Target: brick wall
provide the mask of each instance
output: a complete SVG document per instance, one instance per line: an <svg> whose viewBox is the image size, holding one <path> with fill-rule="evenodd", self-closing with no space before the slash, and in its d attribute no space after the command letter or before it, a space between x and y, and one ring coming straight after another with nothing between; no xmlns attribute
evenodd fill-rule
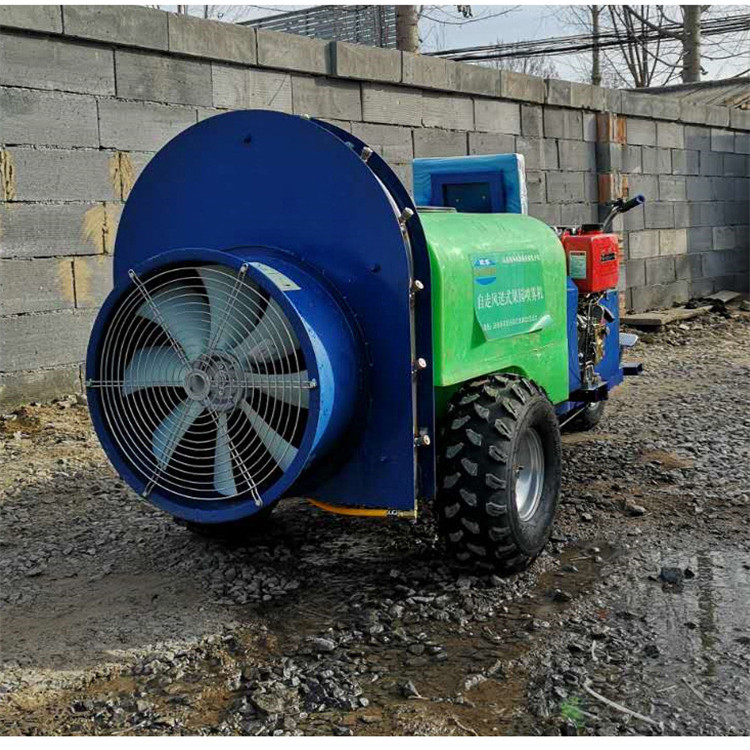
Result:
<svg viewBox="0 0 750 750"><path fill-rule="evenodd" d="M623 92L487 69L422 56L322 41L189 18L140 7L92 6L0 6L0 404L7 405L79 390L88 334L97 308L110 288L111 255L120 209L141 169L167 140L198 120L229 109L259 107L326 118L361 137L385 157L409 188L413 157L518 152L526 157L530 214L554 225L596 220L609 196L643 191L650 202L618 226L624 237L623 293L626 305L637 310L667 305L725 287L748 289L748 198L750 146L750 113L709 106L692 106L660 96Z"/></svg>

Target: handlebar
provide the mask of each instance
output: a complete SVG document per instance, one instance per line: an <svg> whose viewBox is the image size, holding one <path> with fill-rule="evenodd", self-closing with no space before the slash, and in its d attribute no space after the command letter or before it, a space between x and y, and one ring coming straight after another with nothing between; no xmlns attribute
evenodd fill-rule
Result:
<svg viewBox="0 0 750 750"><path fill-rule="evenodd" d="M642 194L638 194L631 199L627 201L621 198L612 202L612 209L605 219L602 225L602 231L606 232L610 227L615 217L620 214L625 213L645 203L645 198Z"/></svg>
<svg viewBox="0 0 750 750"><path fill-rule="evenodd" d="M645 203L645 197L641 194L639 194L634 197L626 202L621 206L619 213L624 213L629 211L634 208Z"/></svg>
<svg viewBox="0 0 750 750"><path fill-rule="evenodd" d="M591 225L604 233L608 232L615 217L620 214L625 213L641 205L645 204L646 200L644 195L638 194L627 201L622 197L605 204L611 207L610 212L604 220L599 229L598 225ZM586 225L583 227L563 227L561 226L553 227L558 237L562 237L566 232L570 234L579 234Z"/></svg>

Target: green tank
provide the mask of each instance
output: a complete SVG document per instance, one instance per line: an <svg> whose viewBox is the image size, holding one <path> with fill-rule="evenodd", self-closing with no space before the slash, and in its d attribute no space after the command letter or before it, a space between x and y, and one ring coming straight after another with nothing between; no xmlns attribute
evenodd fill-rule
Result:
<svg viewBox="0 0 750 750"><path fill-rule="evenodd" d="M460 384L488 373L500 371L515 372L538 383L553 404L566 401L569 393L566 312L566 261L562 246L553 230L539 220L520 214L473 214L448 211L426 211L419 214L427 239L431 262L434 353L434 379L438 412L442 411L447 399Z"/></svg>

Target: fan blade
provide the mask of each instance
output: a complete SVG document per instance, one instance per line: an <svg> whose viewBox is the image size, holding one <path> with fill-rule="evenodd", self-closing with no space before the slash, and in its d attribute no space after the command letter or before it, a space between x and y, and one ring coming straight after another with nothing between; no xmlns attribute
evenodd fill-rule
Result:
<svg viewBox="0 0 750 750"><path fill-rule="evenodd" d="M217 491L221 494L227 496L232 496L236 494L237 490L233 475L230 442L226 413L221 412L218 416L217 441L214 462L214 484Z"/></svg>
<svg viewBox="0 0 750 750"><path fill-rule="evenodd" d="M268 304L261 317L249 335L233 349L232 354L237 357L245 368L255 364L262 363L288 356L298 348L298 341L281 307L274 300L269 299Z"/></svg>
<svg viewBox="0 0 750 750"><path fill-rule="evenodd" d="M130 395L140 389L159 386L182 386L187 372L187 367L183 364L175 351L169 347L163 346L161 347L147 347L136 351L124 373L122 391L124 395Z"/></svg>
<svg viewBox="0 0 750 750"><path fill-rule="evenodd" d="M251 373L247 375L251 383L250 387L261 391L279 401L302 408L309 408L309 389L308 374L306 370L296 373L275 375Z"/></svg>
<svg viewBox="0 0 750 750"><path fill-rule="evenodd" d="M198 269L209 299L210 311L210 333L209 340L215 350L221 350L236 345L238 337L235 324L227 318L232 304L232 293L236 279L216 266L206 266Z"/></svg>
<svg viewBox="0 0 750 750"><path fill-rule="evenodd" d="M192 360L204 353L209 340L210 324L210 312L202 295L180 282L174 282L157 291L152 295L153 305L151 301L145 301L137 311L140 316L164 327L173 338L179 343L188 359ZM157 307L158 313L153 309Z"/></svg>
<svg viewBox="0 0 750 750"><path fill-rule="evenodd" d="M173 409L157 427L152 438L152 449L158 463L162 469L168 465L175 450L192 424L205 409L200 402L192 400L186 400Z"/></svg>
<svg viewBox="0 0 750 750"><path fill-rule="evenodd" d="M246 401L241 401L240 406L247 417L265 447L282 470L286 471L299 451L287 441L266 422Z"/></svg>

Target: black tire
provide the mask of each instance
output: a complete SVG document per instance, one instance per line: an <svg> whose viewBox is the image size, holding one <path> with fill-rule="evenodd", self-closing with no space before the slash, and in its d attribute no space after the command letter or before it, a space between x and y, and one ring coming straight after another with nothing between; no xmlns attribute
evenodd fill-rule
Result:
<svg viewBox="0 0 750 750"><path fill-rule="evenodd" d="M579 414L566 424L564 430L567 432L574 432L587 431L592 429L599 423L603 416L605 409L606 401L599 401L587 405Z"/></svg>
<svg viewBox="0 0 750 750"><path fill-rule="evenodd" d="M522 571L539 555L549 538L558 504L561 478L561 453L559 424L553 407L543 391L534 383L517 375L501 373L462 385L450 401L441 431L439 450L439 482L436 506L439 527L450 554L460 562L489 567L507 573ZM516 500L519 453L534 443L537 466L543 466L543 476L535 473L538 490L533 493L536 503L530 503L521 514ZM520 486L519 499L531 496ZM531 429L537 436L525 435Z"/></svg>
<svg viewBox="0 0 750 750"><path fill-rule="evenodd" d="M202 537L238 543L261 532L268 525L276 503L263 508L248 518L232 522L217 524L205 524L175 519L176 523L193 533Z"/></svg>

